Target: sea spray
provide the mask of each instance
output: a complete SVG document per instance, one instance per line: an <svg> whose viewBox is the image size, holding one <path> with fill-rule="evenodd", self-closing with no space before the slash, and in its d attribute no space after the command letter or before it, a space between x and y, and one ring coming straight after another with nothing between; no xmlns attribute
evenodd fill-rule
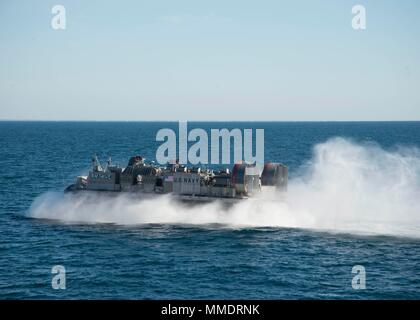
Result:
<svg viewBox="0 0 420 320"><path fill-rule="evenodd" d="M34 201L28 212L29 217L55 219L68 222L90 223L141 224L155 223L168 224L190 224L199 225L218 224L228 227L285 227L318 229L336 232L345 232L420 237L420 151L414 148L401 148L394 151L387 151L374 144L359 144L343 138L335 138L314 146L312 159L304 165L289 182L289 189L284 199L274 200L270 197L252 200L244 200L231 207L227 208L218 201L204 205L187 206L176 201L168 195L145 199L124 195L106 196L95 193L73 194L64 194L60 192L50 192L42 195Z"/></svg>

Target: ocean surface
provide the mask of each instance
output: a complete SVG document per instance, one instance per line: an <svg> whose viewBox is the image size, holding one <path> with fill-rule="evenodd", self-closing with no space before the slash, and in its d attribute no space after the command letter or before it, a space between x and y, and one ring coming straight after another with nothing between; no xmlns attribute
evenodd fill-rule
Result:
<svg viewBox="0 0 420 320"><path fill-rule="evenodd" d="M290 171L289 190L285 199L246 203L227 209L214 204L191 207L184 207L167 199L130 201L125 198L93 198L64 196L62 190L78 175L88 173L91 156L95 151L104 163L110 155L115 163L125 166L130 155L140 154L154 161L157 148L161 143L155 141L156 132L163 127L177 129L177 123L158 122L0 122L0 299L420 299L420 122L311 122L189 123L189 128L265 129L265 160L286 163ZM53 289L51 268L60 264L66 269L66 289ZM366 273L366 289L354 289L352 268L357 265L363 266Z"/></svg>

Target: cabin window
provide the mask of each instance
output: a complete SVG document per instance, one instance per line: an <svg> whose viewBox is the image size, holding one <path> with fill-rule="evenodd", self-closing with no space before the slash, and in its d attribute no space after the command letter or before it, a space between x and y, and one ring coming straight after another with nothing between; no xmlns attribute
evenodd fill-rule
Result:
<svg viewBox="0 0 420 320"><path fill-rule="evenodd" d="M163 185L163 180L161 178L157 178L156 181L156 186L158 187L162 187Z"/></svg>

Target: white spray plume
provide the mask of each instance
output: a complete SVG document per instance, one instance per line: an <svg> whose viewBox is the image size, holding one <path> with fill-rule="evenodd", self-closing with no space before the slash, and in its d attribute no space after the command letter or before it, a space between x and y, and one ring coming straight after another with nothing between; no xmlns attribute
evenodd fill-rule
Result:
<svg viewBox="0 0 420 320"><path fill-rule="evenodd" d="M274 200L270 196L260 199L243 201L229 208L223 207L219 202L195 206L186 206L172 200L170 196L162 196L144 200L134 200L123 195L116 197L95 196L91 193L83 195L66 195L56 192L46 193L35 200L28 212L29 217L55 219L70 222L132 224L158 223L163 224L220 224L226 227L279 227L306 228L342 232L420 237L420 153L418 149L412 148L399 149L393 152L386 151L376 145L358 144L342 138L335 138L315 146L313 157L299 172L296 178L290 179L288 193L283 200Z"/></svg>

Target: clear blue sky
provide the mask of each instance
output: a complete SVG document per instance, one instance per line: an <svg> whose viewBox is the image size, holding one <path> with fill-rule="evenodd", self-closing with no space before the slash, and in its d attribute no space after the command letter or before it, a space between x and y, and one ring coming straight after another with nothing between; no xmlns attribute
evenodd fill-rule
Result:
<svg viewBox="0 0 420 320"><path fill-rule="evenodd" d="M91 120L367 120L420 120L420 0L347 1L325 0L288 1L270 0L253 1L239 0L93 1L77 0L44 1L0 0L0 119ZM367 31L354 31L351 26L351 7L361 3L367 8ZM65 5L67 27L64 31L51 29L51 8L57 4Z"/></svg>

